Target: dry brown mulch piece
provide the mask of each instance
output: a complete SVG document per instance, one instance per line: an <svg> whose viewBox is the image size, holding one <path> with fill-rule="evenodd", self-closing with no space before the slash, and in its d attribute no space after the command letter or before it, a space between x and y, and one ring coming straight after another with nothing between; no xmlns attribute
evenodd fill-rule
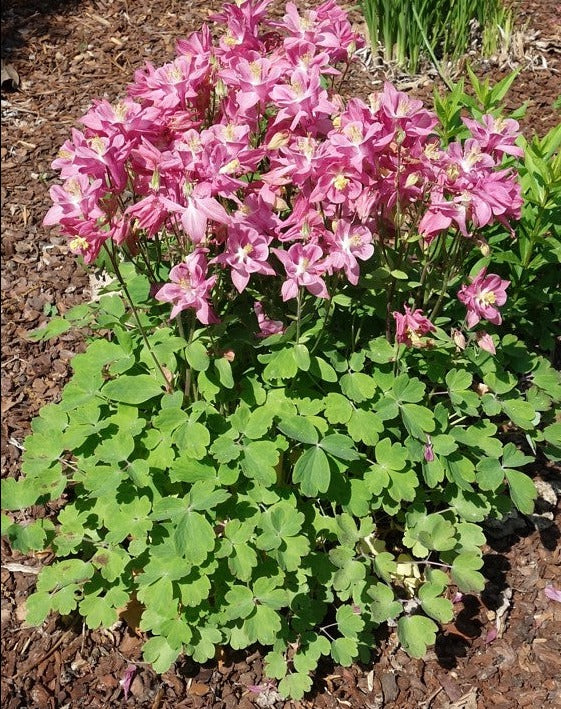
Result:
<svg viewBox="0 0 561 709"><path fill-rule="evenodd" d="M1 620L2 624L2 696L5 709L114 706L150 708L318 707L472 709L479 707L561 706L561 606L545 594L546 585L561 587L558 539L558 495L553 469L537 471L557 492L542 503L544 517L540 520L514 519L506 537L496 537L487 551L485 569L489 583L481 599L467 595L458 602L456 621L445 627L425 661L413 660L396 646L395 634L380 631L373 663L365 667L322 666L311 697L302 702L284 702L264 676L260 648L237 654L225 653L203 668L184 658L160 678L141 662L142 637L123 620L109 630L85 631L78 619L51 618L40 628L24 628L24 601L34 586L37 570L48 558L18 557L3 543ZM56 400L68 374L68 362L82 344L70 333L48 343L29 343L24 336L53 313L62 312L89 296L89 278L67 252L61 239L40 225L49 205L48 189L55 176L49 165L77 119L95 97L117 98L143 60L162 62L172 56L175 40L200 26L210 10L222 7L218 0L146 0L137 3L124 0L4 0L2 7L3 60L19 79L19 86L2 86L2 369L2 475L18 475L21 443L29 431L30 420L44 403ZM524 129L542 134L559 119L550 108L560 92L559 15L551 0L517 0L521 15L531 31L539 31L544 64L521 71L508 100L511 109L527 98L531 101ZM347 91L365 97L380 86L383 77L356 67ZM430 100L430 85L410 90L413 95ZM281 2L275 3L275 12L282 14ZM489 69L493 81L501 76ZM31 515L46 514L37 507Z"/></svg>

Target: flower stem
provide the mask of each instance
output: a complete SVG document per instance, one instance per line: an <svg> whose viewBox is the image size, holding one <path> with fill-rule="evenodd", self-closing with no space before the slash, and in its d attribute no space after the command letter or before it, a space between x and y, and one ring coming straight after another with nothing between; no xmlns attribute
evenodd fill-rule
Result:
<svg viewBox="0 0 561 709"><path fill-rule="evenodd" d="M149 341L145 330L141 322L137 309L133 302L119 267L118 261L114 252L104 243L103 245L108 255L114 270L130 307L139 330L147 348L150 353L153 360L165 383L166 392L171 393L171 384L162 367Z"/></svg>

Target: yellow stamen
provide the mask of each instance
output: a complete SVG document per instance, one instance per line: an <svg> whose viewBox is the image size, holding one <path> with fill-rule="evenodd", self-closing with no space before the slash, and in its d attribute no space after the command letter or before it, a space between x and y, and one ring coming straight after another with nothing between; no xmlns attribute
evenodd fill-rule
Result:
<svg viewBox="0 0 561 709"><path fill-rule="evenodd" d="M344 190L347 186L349 184L350 180L341 173L334 178L333 177L332 183L336 190Z"/></svg>

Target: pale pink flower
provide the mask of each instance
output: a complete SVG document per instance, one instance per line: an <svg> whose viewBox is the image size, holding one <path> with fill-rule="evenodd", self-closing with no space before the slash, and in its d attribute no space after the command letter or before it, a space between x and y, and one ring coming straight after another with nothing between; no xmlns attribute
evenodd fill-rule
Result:
<svg viewBox="0 0 561 709"><path fill-rule="evenodd" d="M463 333L457 329L452 330L452 339L459 350L463 351L466 347L466 339Z"/></svg>
<svg viewBox="0 0 561 709"><path fill-rule="evenodd" d="M205 325L219 322L208 302L210 293L216 282L216 275L206 279L208 265L206 257L207 250L199 248L192 252L184 261L171 269L169 276L171 282L162 286L155 295L156 299L165 302L174 303L170 317L174 318L185 309L193 309L200 322Z"/></svg>
<svg viewBox="0 0 561 709"><path fill-rule="evenodd" d="M393 312L393 316L396 322L396 341L400 344L404 344L408 346L421 347L427 344L421 340L421 337L436 330L435 327L426 316L424 316L421 309L416 309L413 313L408 306L404 306L404 314L397 312Z"/></svg>
<svg viewBox="0 0 561 709"><path fill-rule="evenodd" d="M476 332L476 341L479 347L495 356L496 350L492 337L488 333L484 331Z"/></svg>
<svg viewBox="0 0 561 709"><path fill-rule="evenodd" d="M325 283L322 278L326 271L326 266L322 249L317 244L307 244L295 243L286 251L275 248L271 249L284 266L287 276L281 288L282 297L284 301L297 297L299 287L305 287L309 292L318 297L328 298L329 296Z"/></svg>
<svg viewBox="0 0 561 709"><path fill-rule="evenodd" d="M503 280L496 274L487 274L484 267L477 276L473 278L470 285L463 285L458 294L458 299L467 307L467 324L469 328L474 327L481 319L485 319L494 324L501 325L502 319L498 307L504 305L507 299L506 288L510 285L510 281Z"/></svg>
<svg viewBox="0 0 561 709"><path fill-rule="evenodd" d="M278 320L273 320L268 317L264 311L262 303L258 301L256 301L253 306L257 319L260 332L257 336L261 338L265 338L271 335L281 333L283 332L285 328L283 322Z"/></svg>

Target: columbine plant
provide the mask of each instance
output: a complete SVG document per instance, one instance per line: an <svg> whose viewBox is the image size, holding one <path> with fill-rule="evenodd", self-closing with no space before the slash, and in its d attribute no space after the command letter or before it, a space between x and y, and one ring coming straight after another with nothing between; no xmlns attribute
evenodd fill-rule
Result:
<svg viewBox="0 0 561 709"><path fill-rule="evenodd" d="M64 182L52 188L53 205L44 222L58 225L87 264L101 257L116 279L101 299L50 323L42 336L56 335L71 324L89 326L100 333L73 362L74 374L59 403L43 409L25 443L24 479L5 481L4 504L11 510L62 497L59 515L21 526L5 518L5 531L19 550L51 547L62 560L44 569L28 602L28 623L41 623L50 610L81 613L90 627L113 624L132 596L144 606L141 627L147 634L145 659L164 672L183 651L201 662L213 657L218 644L242 649L257 642L270 647L266 669L284 695L303 696L321 654L345 665L370 654L375 626L396 619L399 639L409 652L420 657L452 614L449 584L463 591L483 589L481 522L516 507L529 513L535 493L531 479L516 469L530 460L497 431L509 422L523 430L532 446L540 416L547 424L553 399L561 393L550 366L499 329L508 281L489 271L491 256L483 231L495 223L510 239L522 205L516 174L507 161L519 155L514 123L464 121L472 137L444 144L436 116L388 84L367 103L337 95L360 40L342 10L330 1L302 14L289 2L282 22L266 19L268 1L245 0L216 14L217 41L206 27L177 44L177 58L163 67L139 69L122 103L95 102L54 163ZM513 372L526 374L524 395Z"/></svg>

